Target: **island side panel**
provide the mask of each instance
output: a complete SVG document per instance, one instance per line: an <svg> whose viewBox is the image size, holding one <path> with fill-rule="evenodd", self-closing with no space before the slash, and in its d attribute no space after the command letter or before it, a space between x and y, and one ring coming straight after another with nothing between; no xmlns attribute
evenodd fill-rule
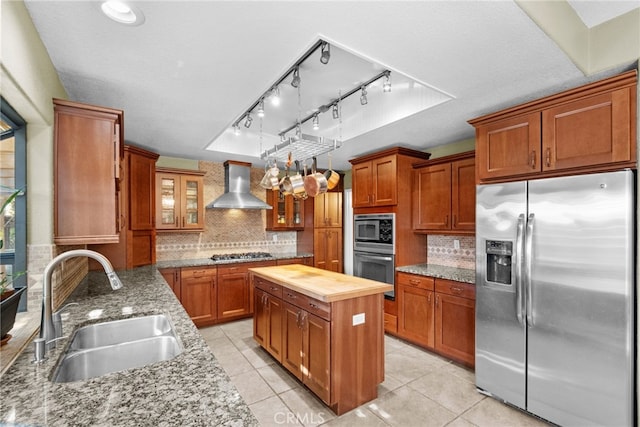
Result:
<svg viewBox="0 0 640 427"><path fill-rule="evenodd" d="M384 343L383 294L375 294L332 303L332 320L331 324L332 350L331 360L332 374L331 394L332 408L336 414L340 415L376 398L378 384L384 381ZM362 321L362 315L364 315L364 323L356 324Z"/></svg>

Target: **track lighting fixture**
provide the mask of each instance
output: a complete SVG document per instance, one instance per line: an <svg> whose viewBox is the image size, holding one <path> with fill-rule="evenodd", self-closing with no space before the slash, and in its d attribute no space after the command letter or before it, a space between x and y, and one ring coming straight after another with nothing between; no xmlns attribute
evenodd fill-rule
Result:
<svg viewBox="0 0 640 427"><path fill-rule="evenodd" d="M248 114L247 112L246 117L244 124L245 127L248 128L251 126L253 120L249 112Z"/></svg>
<svg viewBox="0 0 640 427"><path fill-rule="evenodd" d="M319 122L318 113L316 113L313 117L313 130L318 130L319 128Z"/></svg>
<svg viewBox="0 0 640 427"><path fill-rule="evenodd" d="M291 86L295 87L293 88L298 88L300 84L301 80L299 74L299 67L296 67L293 73L293 77L291 82Z"/></svg>
<svg viewBox="0 0 640 427"><path fill-rule="evenodd" d="M366 86L363 85L361 88L361 94L360 101L361 105L366 105L368 102L367 95Z"/></svg>
<svg viewBox="0 0 640 427"><path fill-rule="evenodd" d="M321 47L321 51L320 62L323 64L328 64L328 63L330 59L330 47L329 43L325 42L323 42Z"/></svg>
<svg viewBox="0 0 640 427"><path fill-rule="evenodd" d="M238 122L237 124L236 122L233 126L234 135L238 136L239 134L240 136L240 130Z"/></svg>
<svg viewBox="0 0 640 427"><path fill-rule="evenodd" d="M332 115L333 119L339 119L340 115L338 105L337 103L334 103L332 107Z"/></svg>
<svg viewBox="0 0 640 427"><path fill-rule="evenodd" d="M391 85L390 76L390 72L387 72L385 75L385 80L383 83L383 92L386 93L391 92Z"/></svg>
<svg viewBox="0 0 640 427"><path fill-rule="evenodd" d="M286 141L286 137L284 133L281 133L280 136L280 140L281 142L285 142Z"/></svg>
<svg viewBox="0 0 640 427"><path fill-rule="evenodd" d="M259 102L257 108L257 116L261 118L264 117L264 98L262 98Z"/></svg>
<svg viewBox="0 0 640 427"><path fill-rule="evenodd" d="M276 86L271 90L271 104L274 106L278 106L280 103L280 95L279 88L280 87Z"/></svg>

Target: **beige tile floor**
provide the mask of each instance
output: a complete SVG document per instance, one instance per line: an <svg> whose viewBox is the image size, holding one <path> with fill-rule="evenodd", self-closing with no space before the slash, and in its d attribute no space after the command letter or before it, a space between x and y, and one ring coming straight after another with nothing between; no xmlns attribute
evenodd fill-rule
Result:
<svg viewBox="0 0 640 427"><path fill-rule="evenodd" d="M385 337L385 380L379 387L378 398L338 417L262 349L252 339L252 318L226 324L199 329L201 333L217 358L262 426L405 426L496 427L503 426L512 427L547 426L544 422L478 393L474 385L474 373L445 359L390 336Z"/></svg>

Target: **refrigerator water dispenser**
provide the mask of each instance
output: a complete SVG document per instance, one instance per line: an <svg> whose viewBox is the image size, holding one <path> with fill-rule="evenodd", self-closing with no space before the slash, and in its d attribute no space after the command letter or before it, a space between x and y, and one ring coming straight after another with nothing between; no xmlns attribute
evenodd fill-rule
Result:
<svg viewBox="0 0 640 427"><path fill-rule="evenodd" d="M512 281L512 249L513 243L510 241L486 240L487 279L487 281L502 284L511 285Z"/></svg>

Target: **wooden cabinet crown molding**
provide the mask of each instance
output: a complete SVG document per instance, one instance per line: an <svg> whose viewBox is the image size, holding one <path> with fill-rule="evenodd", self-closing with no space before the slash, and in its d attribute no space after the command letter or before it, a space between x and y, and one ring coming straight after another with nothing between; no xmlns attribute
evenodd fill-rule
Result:
<svg viewBox="0 0 640 427"><path fill-rule="evenodd" d="M156 167L156 172L161 173L171 173L185 175L203 176L207 173L204 171L189 169L168 168L166 167Z"/></svg>
<svg viewBox="0 0 640 427"><path fill-rule="evenodd" d="M413 157L420 158L428 159L431 154L427 152L415 150L403 147L394 147L392 148L368 154L349 160L350 164L355 164L375 159L389 155L404 155Z"/></svg>
<svg viewBox="0 0 640 427"><path fill-rule="evenodd" d="M469 151L463 152L441 157L433 159L426 160L413 163L412 166L415 170L422 167L445 163L450 163L455 161L467 159L475 157L475 150L471 150Z"/></svg>
<svg viewBox="0 0 640 427"><path fill-rule="evenodd" d="M573 101L577 99L594 95L603 92L626 87L631 87L637 83L637 70L632 70L627 72L605 79L541 98L527 103L517 105L495 112L469 120L468 123L476 127L497 120L502 120L506 118L518 116L538 111L564 103Z"/></svg>

